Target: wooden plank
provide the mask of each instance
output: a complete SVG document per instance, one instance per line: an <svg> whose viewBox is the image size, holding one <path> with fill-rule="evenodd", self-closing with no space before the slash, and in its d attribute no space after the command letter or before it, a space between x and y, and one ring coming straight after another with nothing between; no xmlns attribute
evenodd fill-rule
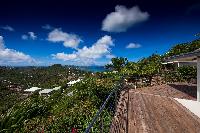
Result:
<svg viewBox="0 0 200 133"><path fill-rule="evenodd" d="M179 105L175 103L174 99L166 97L156 96L146 94L134 93L130 93L131 98L130 101L130 108L128 113L130 114L129 120L129 131L130 133L135 132L139 132L137 133L144 132L165 133L169 133L167 132L174 133L199 133L200 129L200 123L186 110L185 110Z"/></svg>
<svg viewBox="0 0 200 133"><path fill-rule="evenodd" d="M115 113L117 117L114 117L113 120L110 132L115 133L126 133L127 131L130 133L169 133L199 133L200 131L200 119L197 117L193 116L191 112L190 112L186 109L181 104L177 104L177 102L172 98L152 95L141 93L130 92L129 95L129 101L128 101L127 97L127 94L125 94L121 95L119 103L120 104L116 107L119 108L116 113ZM127 108L127 101L128 103L129 102L128 107L128 111ZM128 120L127 117L127 112L128 114ZM126 126L127 124L128 122L128 127Z"/></svg>

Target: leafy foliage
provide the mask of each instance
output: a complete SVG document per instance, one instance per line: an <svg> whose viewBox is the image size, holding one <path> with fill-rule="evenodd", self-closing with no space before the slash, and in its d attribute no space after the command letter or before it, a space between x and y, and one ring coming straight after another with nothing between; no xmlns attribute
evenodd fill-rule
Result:
<svg viewBox="0 0 200 133"><path fill-rule="evenodd" d="M197 77L197 68L195 67L183 66L185 67L179 67L178 70L177 70L180 75L181 78L182 76L182 79L186 81L190 81L192 79L196 79Z"/></svg>
<svg viewBox="0 0 200 133"><path fill-rule="evenodd" d="M164 79L167 82L190 82L195 83L194 81L196 80L197 76L197 71L196 67L184 66L182 67L180 67L176 70L178 71L167 71L163 73Z"/></svg>
<svg viewBox="0 0 200 133"><path fill-rule="evenodd" d="M55 92L48 97L41 97L36 93L21 102L21 100L14 102L5 107L8 112L0 117L0 132L40 132L43 130L46 132L70 132L72 128L77 128L79 132L83 132L89 124L100 107L115 85L115 83L121 75L128 75L137 78L144 78L148 79L151 85L152 78L157 75L163 75L167 81L173 82L182 81L187 81L196 78L196 67L182 67L175 71L162 72L162 67L161 63L163 58L175 55L193 51L200 48L200 40L196 40L189 43L179 44L175 46L163 55L154 54L137 62L130 62L125 58L112 58L112 64L106 65L106 68L113 70L108 72L98 73L91 75L77 69L76 68L64 67L58 64L52 66L47 69L42 67L37 68L33 67L21 68L0 68L0 78L1 84L0 88L6 88L7 84L3 82L4 78L7 81L22 85L24 88L32 86L47 87L51 87L55 85L62 85L61 89ZM112 119L114 98L112 98L107 108L103 111L102 115L104 119L105 129L109 129L109 123ZM73 78L85 75L86 78L80 82L70 87L65 84L68 79L73 73ZM99 132L98 122L94 126L91 132ZM7 94L15 99L19 95L11 95L2 89L1 90L2 92ZM1 100L7 100L7 97L2 97ZM14 103L15 107L11 107ZM11 98L12 101L15 101Z"/></svg>
<svg viewBox="0 0 200 133"><path fill-rule="evenodd" d="M137 63L133 62L128 62L126 66L122 69L122 73L125 75L131 75L138 76L139 74L139 65Z"/></svg>
<svg viewBox="0 0 200 133"><path fill-rule="evenodd" d="M183 54L184 53L191 52L199 48L200 48L200 40L198 39L199 40L195 40L191 42L186 43L178 44L171 48L167 53L163 55L163 57L167 57L175 55Z"/></svg>
<svg viewBox="0 0 200 133"><path fill-rule="evenodd" d="M149 58L144 58L136 63L134 62L128 62L126 66L122 69L122 74L123 72L126 76L127 75L131 76L135 78L142 77L147 77L145 78L149 79L149 83L151 84L152 77L155 76L155 75L160 73L161 67L161 56L156 54L154 54L148 57Z"/></svg>
<svg viewBox="0 0 200 133"><path fill-rule="evenodd" d="M144 78L148 79L147 82L148 80L150 85L151 84L153 77L157 75L163 76L166 80L167 81L173 82L180 81L185 81L189 82L191 79L195 79L196 77L196 68L190 67L185 67L179 68L176 72L172 71L164 72L163 69L163 65L160 63L162 62L164 58L175 55L178 55L184 53L191 52L199 48L200 48L200 40L198 39L191 42L179 44L171 48L167 53L162 55L154 54L146 58L144 58L137 62L132 62L124 61L127 63L122 63L123 61L123 59L119 58L113 58L112 60L112 64L108 64L107 67L109 68L113 68L113 70L117 70L120 73L126 75L132 76L133 79ZM170 65L170 68L176 68L172 65Z"/></svg>
<svg viewBox="0 0 200 133"><path fill-rule="evenodd" d="M0 89L0 114L5 114L7 110L11 108L14 105L19 102L26 98L25 96L24 96L20 93L19 92L13 93L14 92L5 88L1 88L3 89Z"/></svg>
<svg viewBox="0 0 200 133"><path fill-rule="evenodd" d="M154 54L150 56L150 57L142 59L142 60L138 62L139 68L140 66L140 75L145 75L149 77L155 76L154 75L159 73L161 68L161 56L157 54Z"/></svg>
<svg viewBox="0 0 200 133"><path fill-rule="evenodd" d="M15 105L2 119L1 124L0 131L15 132L37 132L43 130L51 132L70 132L72 128L78 128L79 132L83 132L91 121L97 111L100 107L103 102L114 87L114 81L110 79L101 79L92 77L94 78L88 78L68 88L65 88L63 94L61 91L57 91L49 97L45 98L35 94L28 98L24 101L20 103ZM109 128L109 121L111 120L111 109L107 108L103 113L104 117L104 120L108 125L105 125L105 127ZM95 133L98 129L98 125L95 125L93 129ZM69 95L72 91L73 95Z"/></svg>
<svg viewBox="0 0 200 133"><path fill-rule="evenodd" d="M128 62L127 58L118 57L120 58L116 57L118 58L113 58L111 59L112 63L113 64L107 64L106 67L108 69L110 69L120 72L122 68L126 66Z"/></svg>

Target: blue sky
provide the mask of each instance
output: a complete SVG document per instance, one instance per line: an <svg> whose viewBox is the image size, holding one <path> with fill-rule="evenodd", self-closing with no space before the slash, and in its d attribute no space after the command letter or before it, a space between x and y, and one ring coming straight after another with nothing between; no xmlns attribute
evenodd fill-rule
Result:
<svg viewBox="0 0 200 133"><path fill-rule="evenodd" d="M36 1L28 3L22 0L22 1L10 6L8 2L3 3L0 8L0 17L2 18L0 22L0 65L12 65L16 66L21 65L35 65L44 66L59 63L69 65L103 65L109 63L112 57L126 57L131 61L136 61L144 57L146 57L156 52L162 54L169 50L173 45L190 41L197 39L194 35L200 32L200 3L195 0L188 1L170 0L161 2L154 0L150 3L143 0L136 2L128 1L111 1L105 5L105 1L90 2L88 0L84 2L77 0L67 3L60 0L48 3Z"/></svg>

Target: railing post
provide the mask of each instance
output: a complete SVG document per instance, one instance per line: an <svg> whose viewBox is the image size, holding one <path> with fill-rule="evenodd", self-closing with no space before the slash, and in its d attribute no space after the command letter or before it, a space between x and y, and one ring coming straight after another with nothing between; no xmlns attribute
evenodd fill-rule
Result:
<svg viewBox="0 0 200 133"><path fill-rule="evenodd" d="M117 91L115 91L115 107L114 112L117 106Z"/></svg>
<svg viewBox="0 0 200 133"><path fill-rule="evenodd" d="M95 122L100 118L100 129L101 127L100 132L103 133L104 131L103 119L101 115L101 114L103 111L107 103L112 96L113 98L113 93L116 93L114 94L115 96L115 109L116 109L118 98L117 99L118 93L118 91L121 91L122 86L123 88L124 82L123 78L121 79L120 80L109 95L108 95L106 99L96 114L89 125L88 126L85 131L85 133L89 133L91 128L92 128Z"/></svg>
<svg viewBox="0 0 200 133"><path fill-rule="evenodd" d="M101 123L100 121L100 129L101 127L100 132L101 133L103 133L103 127L104 129L103 124L103 117L101 115L100 119Z"/></svg>
<svg viewBox="0 0 200 133"><path fill-rule="evenodd" d="M128 111L129 113L129 86L128 88L128 92L127 105L127 116L126 127L127 125L126 129L126 133L128 133L128 129L129 125L128 120L129 120L128 115L129 117Z"/></svg>

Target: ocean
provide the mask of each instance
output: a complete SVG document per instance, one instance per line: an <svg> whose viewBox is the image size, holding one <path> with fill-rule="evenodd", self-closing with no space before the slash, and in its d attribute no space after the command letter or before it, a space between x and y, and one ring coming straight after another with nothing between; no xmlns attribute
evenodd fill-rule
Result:
<svg viewBox="0 0 200 133"><path fill-rule="evenodd" d="M104 66L80 66L79 68L82 70L93 72L102 72L107 71Z"/></svg>

